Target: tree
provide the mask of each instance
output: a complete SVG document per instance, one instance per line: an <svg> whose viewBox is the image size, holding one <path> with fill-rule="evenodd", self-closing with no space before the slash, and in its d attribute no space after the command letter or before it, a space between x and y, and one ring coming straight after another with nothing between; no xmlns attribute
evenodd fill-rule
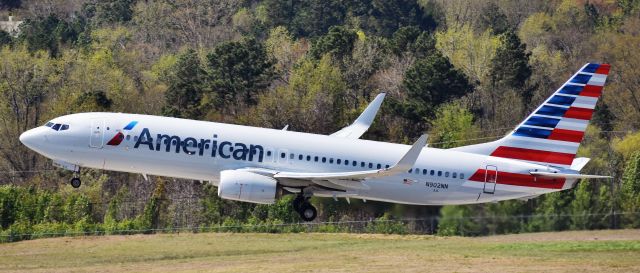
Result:
<svg viewBox="0 0 640 273"><path fill-rule="evenodd" d="M263 45L254 39L249 38L238 42L224 42L214 48L207 56L207 67L209 75L209 81L211 90L215 93L217 98L216 105L218 109L232 109L235 113L241 105L256 105L258 94L268 86L273 76L275 61L267 55L266 51Z"/></svg>
<svg viewBox="0 0 640 273"><path fill-rule="evenodd" d="M640 152L635 152L629 159L627 162L622 179L621 191L623 196L622 207L624 212L633 213L626 217L626 226L635 228L640 227L640 218L637 214L640 207Z"/></svg>
<svg viewBox="0 0 640 273"><path fill-rule="evenodd" d="M53 13L46 17L39 17L32 19L26 19L20 26L20 34L17 41L24 41L30 51L44 50L48 50L51 56L59 56L60 46L66 44L71 44L77 41L81 33L85 30L86 24L83 18L79 17L72 22L68 22L60 18Z"/></svg>
<svg viewBox="0 0 640 273"><path fill-rule="evenodd" d="M133 8L138 0L101 0L99 1L93 1L85 4L83 8L85 15L93 20L97 25L105 24L122 23L130 21L133 17Z"/></svg>
<svg viewBox="0 0 640 273"><path fill-rule="evenodd" d="M496 3L490 1L482 10L478 19L478 24L483 30L487 29L491 29L494 34L498 35L504 33L508 31L510 27L507 17Z"/></svg>
<svg viewBox="0 0 640 273"><path fill-rule="evenodd" d="M460 103L451 103L443 105L439 108L434 119L431 123L430 137L430 141L436 145L436 147L446 149L469 144L468 142L460 142L462 141L474 138L477 131L473 123L473 115L466 109L461 106Z"/></svg>
<svg viewBox="0 0 640 273"><path fill-rule="evenodd" d="M319 37L312 45L310 52L309 52L312 57L316 59L320 59L324 55L328 53L338 59L341 59L350 54L354 47L354 44L357 38L356 32L343 26L332 26L326 35Z"/></svg>
<svg viewBox="0 0 640 273"><path fill-rule="evenodd" d="M11 45L12 41L12 37L6 31L0 30L0 48L6 45Z"/></svg>
<svg viewBox="0 0 640 273"><path fill-rule="evenodd" d="M170 74L164 80L168 86L168 88L165 93L165 105L163 109L163 115L193 119L200 119L202 115L201 103L204 93L204 81L207 75L202 68L197 54L194 49L189 49L180 55Z"/></svg>
<svg viewBox="0 0 640 273"><path fill-rule="evenodd" d="M433 13L425 13L421 6L414 0L400 0L396 1L376 0L372 0L369 9L366 14L364 22L364 28L379 36L389 37L401 27L412 26L416 26L423 30L433 30L438 25Z"/></svg>
<svg viewBox="0 0 640 273"><path fill-rule="evenodd" d="M498 48L495 56L491 63L490 69L492 82L497 86L503 86L509 88L519 89L524 87L527 80L531 76L532 72L529 62L529 58L531 54L526 51L526 45L521 43L520 39L514 31L511 30L504 33L501 37L501 44ZM522 95L527 98L527 93Z"/></svg>
<svg viewBox="0 0 640 273"><path fill-rule="evenodd" d="M407 99L403 111L405 116L413 122L418 133L425 128L424 122L428 120L434 113L436 107L441 104L462 96L472 91L473 87L468 81L466 75L451 64L448 59L438 52L418 60L407 70L403 82L403 87L407 93Z"/></svg>

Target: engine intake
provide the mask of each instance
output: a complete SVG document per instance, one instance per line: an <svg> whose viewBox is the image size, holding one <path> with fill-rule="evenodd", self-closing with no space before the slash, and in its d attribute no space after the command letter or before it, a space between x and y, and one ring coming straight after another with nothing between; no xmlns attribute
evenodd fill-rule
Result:
<svg viewBox="0 0 640 273"><path fill-rule="evenodd" d="M277 181L273 178L245 171L235 170L226 170L221 172L220 177L220 181L218 187L218 196L225 199L262 204L272 204L276 201Z"/></svg>

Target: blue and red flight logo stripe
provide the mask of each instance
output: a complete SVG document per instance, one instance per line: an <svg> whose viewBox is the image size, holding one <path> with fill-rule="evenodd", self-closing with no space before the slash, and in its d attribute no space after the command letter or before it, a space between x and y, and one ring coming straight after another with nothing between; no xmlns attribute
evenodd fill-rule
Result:
<svg viewBox="0 0 640 273"><path fill-rule="evenodd" d="M124 139L125 137L123 133L124 132L119 132L106 144L109 145L114 146L118 146ZM131 130L137 125L138 121L132 121L126 125L123 129L123 131Z"/></svg>

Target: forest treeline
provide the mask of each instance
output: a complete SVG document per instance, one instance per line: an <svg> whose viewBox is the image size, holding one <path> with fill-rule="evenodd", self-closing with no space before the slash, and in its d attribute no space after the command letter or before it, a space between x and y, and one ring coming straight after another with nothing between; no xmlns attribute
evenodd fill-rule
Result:
<svg viewBox="0 0 640 273"><path fill-rule="evenodd" d="M87 185L75 190L66 184L70 173L52 168L50 161L22 146L17 137L24 131L63 114L92 111L140 113L277 128L289 125L290 130L328 135L350 123L379 92L387 92L387 98L365 139L409 143L427 131L432 147L448 148L488 141L502 137L586 62L606 62L613 66L578 155L593 158L583 172L614 176L611 180L581 181L575 189L530 199L468 206L422 207L369 202L315 199L320 221L437 217L441 234L478 234L547 230L640 227L640 51L640 0L605 1L567 0L538 1L387 0L204 0L146 1L126 0L46 1L0 0L0 20L23 20L18 33L0 32L0 185L0 222L3 234L45 233L79 230L137 230L253 223L288 223L300 221L286 198L271 207L219 200L215 188L205 182L153 177L149 182L136 175L83 169L82 176ZM549 217L501 223L500 228L484 226L473 219L499 215L577 215L581 217Z"/></svg>

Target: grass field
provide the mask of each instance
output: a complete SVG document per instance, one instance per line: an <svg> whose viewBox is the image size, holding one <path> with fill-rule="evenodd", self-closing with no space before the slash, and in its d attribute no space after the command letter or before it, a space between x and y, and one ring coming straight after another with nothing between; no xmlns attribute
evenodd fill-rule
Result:
<svg viewBox="0 0 640 273"><path fill-rule="evenodd" d="M522 272L532 271L563 272L640 272L640 230L610 230L523 234L475 238L354 234L237 234L225 233L141 235L55 238L0 244L0 271L61 272L127 271L134 272L184 272L214 271L235 272L317 272L322 271L345 272Z"/></svg>

